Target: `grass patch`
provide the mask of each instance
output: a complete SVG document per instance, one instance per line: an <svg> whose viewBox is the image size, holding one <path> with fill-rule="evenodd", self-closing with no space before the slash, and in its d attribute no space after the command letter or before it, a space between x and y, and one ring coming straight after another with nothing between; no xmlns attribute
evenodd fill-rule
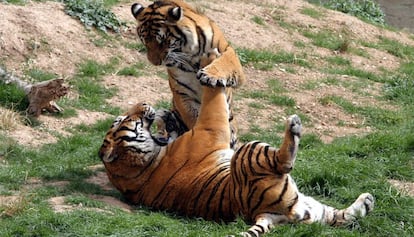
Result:
<svg viewBox="0 0 414 237"><path fill-rule="evenodd" d="M142 53L146 53L147 49L146 49L145 45L141 44L143 43L135 42L126 42L122 45L125 45L123 46L129 49L132 49L137 50L137 51Z"/></svg>
<svg viewBox="0 0 414 237"><path fill-rule="evenodd" d="M248 98L265 100L266 101L270 104L280 106L292 107L296 104L295 100L287 96L282 95L278 95L270 93L267 91L249 91L251 92L246 92L245 94Z"/></svg>
<svg viewBox="0 0 414 237"><path fill-rule="evenodd" d="M341 52L345 52L348 50L349 44L349 40L345 37L340 37L337 32L333 32L333 31L326 29L324 29L317 32L313 32L309 30L304 30L302 33L304 36L312 40L312 43L316 46L326 48L332 50Z"/></svg>
<svg viewBox="0 0 414 237"><path fill-rule="evenodd" d="M6 108L18 111L25 111L29 104L29 102L23 90L16 85L14 84L6 84L2 81L0 81L0 105Z"/></svg>
<svg viewBox="0 0 414 237"><path fill-rule="evenodd" d="M264 19L258 16L253 16L251 19L252 21L259 25L260 25L264 26L265 24L265 23Z"/></svg>
<svg viewBox="0 0 414 237"><path fill-rule="evenodd" d="M139 62L135 64L134 65L125 67L121 69L117 72L117 75L128 76L133 76L138 77L142 75L144 75L143 71L145 68L145 63L141 62Z"/></svg>
<svg viewBox="0 0 414 237"><path fill-rule="evenodd" d="M53 73L46 72L40 69L34 68L33 68L26 71L25 74L31 77L34 81L38 82L50 80L58 78L57 77L57 75Z"/></svg>
<svg viewBox="0 0 414 237"><path fill-rule="evenodd" d="M403 120L403 115L399 112L382 109L377 107L361 106L357 106L341 97L337 96L328 96L321 98L319 102L323 105L327 105L333 103L338 105L344 109L347 113L354 114L362 115L365 119L365 123L377 128L381 129L385 129L391 126L399 125Z"/></svg>
<svg viewBox="0 0 414 237"><path fill-rule="evenodd" d="M340 56L330 56L332 57L327 57L326 60L328 63L341 66L349 66L351 65L351 61L350 60Z"/></svg>
<svg viewBox="0 0 414 237"><path fill-rule="evenodd" d="M344 75L352 76L355 77L363 79L366 79L377 82L382 82L383 79L375 73L356 68L355 68L351 66L346 66L348 67L342 67L328 68L326 71L331 74Z"/></svg>
<svg viewBox="0 0 414 237"><path fill-rule="evenodd" d="M252 63L254 67L260 70L269 70L273 68L275 64L284 63L289 64L293 64L305 67L310 67L310 63L304 58L299 58L297 55L283 51L277 52L279 53L274 53L268 50L255 50L243 48L239 48L236 50L239 56L241 63L244 65Z"/></svg>
<svg viewBox="0 0 414 237"><path fill-rule="evenodd" d="M311 17L316 19L320 19L324 17L326 15L323 12L314 8L304 7L306 8L302 8L300 11L302 14L307 15Z"/></svg>

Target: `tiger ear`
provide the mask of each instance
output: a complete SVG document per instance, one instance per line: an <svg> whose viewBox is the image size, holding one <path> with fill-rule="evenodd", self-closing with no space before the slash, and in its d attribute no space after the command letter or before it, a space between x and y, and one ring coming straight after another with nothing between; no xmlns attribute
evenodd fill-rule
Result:
<svg viewBox="0 0 414 237"><path fill-rule="evenodd" d="M172 23L174 23L178 21L182 18L183 12L181 8L182 7L175 7L168 10L168 15L167 20Z"/></svg>
<svg viewBox="0 0 414 237"><path fill-rule="evenodd" d="M135 3L131 6L131 12L135 19L144 9L144 8L141 4Z"/></svg>

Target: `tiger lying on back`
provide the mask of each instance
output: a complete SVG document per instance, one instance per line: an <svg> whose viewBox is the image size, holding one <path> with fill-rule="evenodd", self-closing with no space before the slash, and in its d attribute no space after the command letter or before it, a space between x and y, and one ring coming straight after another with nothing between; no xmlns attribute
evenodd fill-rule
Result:
<svg viewBox="0 0 414 237"><path fill-rule="evenodd" d="M230 150L230 133L225 90L222 86L213 88L204 86L199 117L193 128L167 145L162 146L152 136L150 128L155 116L155 110L147 104L140 103L131 108L126 114L117 118L108 132L100 149L99 155L105 166L110 181L124 196L129 201L135 204L142 204L156 209L174 211L187 216L200 217L210 220L232 221L240 214L244 219L255 223L248 231L243 233L244 236L259 236L278 224L290 222L301 222L306 223L319 222L331 225L339 225L352 221L358 216L364 216L374 208L374 197L368 193L361 194L355 202L347 208L340 210L325 205L299 192L292 178L289 174L294 164L301 134L301 121L295 114L287 119L283 143L279 149L272 147L268 144L256 141L245 144L236 151Z"/></svg>
<svg viewBox="0 0 414 237"><path fill-rule="evenodd" d="M193 127L199 114L202 91L200 83L214 87L225 87L230 111L229 115L231 134L231 148L237 143L237 130L232 111L232 89L241 85L245 79L242 67L234 49L230 46L221 31L214 22L181 0L165 0L163 1L156 1L147 7L137 4L132 5L131 10L138 23L137 34L147 50L147 58L153 65L163 65L167 67L170 88L173 94L172 109L169 120L175 119L176 131L167 131L173 139ZM208 65L204 65L200 62L202 55L217 49L220 56ZM156 120L159 120L157 115Z"/></svg>

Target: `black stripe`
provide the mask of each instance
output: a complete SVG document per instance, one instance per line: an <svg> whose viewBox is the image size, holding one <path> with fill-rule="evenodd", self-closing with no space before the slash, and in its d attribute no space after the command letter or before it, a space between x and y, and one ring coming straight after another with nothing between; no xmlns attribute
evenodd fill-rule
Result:
<svg viewBox="0 0 414 237"><path fill-rule="evenodd" d="M213 219L217 219L221 217L216 217L218 213L213 208L215 207L211 207L211 203L214 198L216 195L218 190L221 186L223 181L227 179L228 177L228 175L224 174L223 177L220 178L220 180L217 180L216 183L211 191L211 192L207 200L207 203L206 210L211 211L213 211ZM223 171L221 169L219 172L220 175ZM228 169L224 170L224 171L228 171L226 170ZM218 176L217 174L216 177Z"/></svg>
<svg viewBox="0 0 414 237"><path fill-rule="evenodd" d="M256 224L255 226L259 227L260 229L260 233L264 233L265 231L264 227L260 225Z"/></svg>
<svg viewBox="0 0 414 237"><path fill-rule="evenodd" d="M196 93L198 92L185 83L182 82L175 78L176 77L171 76L174 81L176 81L178 85L179 85L189 90L194 94L198 94ZM178 92L177 90L176 92ZM182 93L181 91L180 93Z"/></svg>
<svg viewBox="0 0 414 237"><path fill-rule="evenodd" d="M249 230L246 232L253 237L257 237L259 236L255 234L257 233L253 232L255 231Z"/></svg>
<svg viewBox="0 0 414 237"><path fill-rule="evenodd" d="M282 201L283 197L285 194L288 188L289 184L289 180L288 176L286 176L285 181L285 183L281 193L280 194L278 199L273 202L269 204L269 206L273 206L278 204Z"/></svg>
<svg viewBox="0 0 414 237"><path fill-rule="evenodd" d="M248 202L247 205L247 209L250 210L251 210L252 202L254 201L252 197L256 194L257 190L257 186L254 186L253 189L251 189L253 185L249 187L251 188L250 189L248 194L247 199L246 201Z"/></svg>
<svg viewBox="0 0 414 237"><path fill-rule="evenodd" d="M274 189L272 188L277 188L278 185L273 185L269 186L262 191L258 201L255 206L251 209L249 209L249 214L253 214L250 212L252 212L262 205L262 204L264 200L265 193L269 190Z"/></svg>
<svg viewBox="0 0 414 237"><path fill-rule="evenodd" d="M253 166L254 164L254 162L252 158L254 152L256 151L256 147L259 143L260 142L257 142L253 143L249 150L248 157L249 161L248 163L250 171L253 176L258 174L256 172L256 171ZM261 152L261 147L259 147L258 151L257 149L257 154L255 162L256 164L259 156L260 156Z"/></svg>
<svg viewBox="0 0 414 237"><path fill-rule="evenodd" d="M203 30L201 27L197 26L196 25L196 29L198 37L198 45L199 43L198 55L201 55L201 53L206 52L206 44L207 40Z"/></svg>
<svg viewBox="0 0 414 237"><path fill-rule="evenodd" d="M153 200L153 203L152 201L151 206L155 206L153 205L155 201L157 201L164 192L165 188L167 187L171 180L173 180L178 173L180 173L181 170L185 167L188 162L188 160L175 171L164 184L163 186Z"/></svg>
<svg viewBox="0 0 414 237"><path fill-rule="evenodd" d="M198 203L200 199L204 193L204 189L214 180L215 176L214 175L216 174L211 175L210 172L207 172L206 175L202 176L201 178L197 179L197 182L204 180L206 180L203 184L203 186L199 191L194 200L193 206L193 210L197 210L198 206ZM207 177L208 175L208 179Z"/></svg>

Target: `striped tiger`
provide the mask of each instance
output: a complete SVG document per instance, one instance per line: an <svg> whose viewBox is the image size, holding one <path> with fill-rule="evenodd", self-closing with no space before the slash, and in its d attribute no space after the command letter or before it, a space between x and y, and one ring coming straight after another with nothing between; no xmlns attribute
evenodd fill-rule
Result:
<svg viewBox="0 0 414 237"><path fill-rule="evenodd" d="M361 194L351 206L340 210L323 204L299 191L290 173L294 165L301 135L301 119L296 115L290 116L286 121L283 141L279 149L258 141L248 142L236 150L230 149L230 134L226 93L224 87L210 87L204 86L199 117L193 128L166 145L158 142L151 133L151 126L156 116L167 117L158 113L172 113L168 111L156 111L147 103L138 103L125 114L116 119L107 133L98 154L105 166L109 179L129 202L148 206L158 210L167 210L191 217L201 217L207 220L222 221L231 221L240 216L249 222L254 223L248 230L242 233L243 236L256 237L268 232L274 226L285 223L308 223L319 222L335 226L351 222L358 217L367 215L374 208L374 197L368 193Z"/></svg>
<svg viewBox="0 0 414 237"><path fill-rule="evenodd" d="M244 84L245 76L241 64L234 49L229 45L222 32L213 21L183 1L177 0L165 0L163 1L156 1L146 7L140 4L136 3L131 6L131 12L137 22L137 35L147 50L147 58L153 65L162 65L167 68L169 84L172 94L172 113L170 117L176 119L177 131L167 131L172 139L193 127L199 114L202 91L201 84L208 85L212 87L225 87L230 112L229 116L231 133L231 148L237 144L237 129L232 110L232 89ZM203 65L200 58L215 49L221 55L207 65ZM159 133L163 133L161 127Z"/></svg>

